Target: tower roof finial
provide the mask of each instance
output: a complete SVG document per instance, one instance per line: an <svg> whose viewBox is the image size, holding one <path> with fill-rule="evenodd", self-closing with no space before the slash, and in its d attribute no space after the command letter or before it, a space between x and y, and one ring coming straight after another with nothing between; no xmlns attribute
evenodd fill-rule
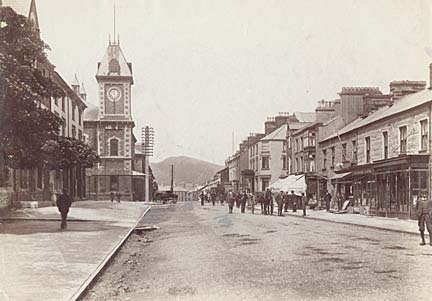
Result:
<svg viewBox="0 0 432 301"><path fill-rule="evenodd" d="M114 29L113 36L114 40L113 44L116 44L115 38L116 36L116 12L115 3L114 5L114 18L113 23Z"/></svg>

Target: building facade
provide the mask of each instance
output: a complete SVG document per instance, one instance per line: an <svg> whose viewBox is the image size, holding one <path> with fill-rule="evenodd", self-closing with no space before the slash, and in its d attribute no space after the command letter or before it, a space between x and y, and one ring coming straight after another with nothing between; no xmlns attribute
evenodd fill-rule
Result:
<svg viewBox="0 0 432 301"><path fill-rule="evenodd" d="M87 171L87 183L89 194L96 199L108 199L111 192L120 192L124 200L134 200L134 177L144 177L142 173L134 172L133 167L134 148L136 140L133 134L134 122L132 118L132 93L131 89L133 84L132 64L127 61L120 47L119 43L110 41L102 61L98 63L96 78L98 85L98 107L93 107L86 112L84 119L84 130L89 143L99 154L101 161L96 167Z"/></svg>
<svg viewBox="0 0 432 301"><path fill-rule="evenodd" d="M327 187L350 200L355 207L366 207L373 214L385 216L396 216L404 218L415 218L414 207L421 192L430 192L430 158L431 152L430 127L432 92L428 89L398 99L389 106L384 107L364 118L358 119L344 127L334 134L328 136L319 142L321 156L317 163L327 179Z"/></svg>
<svg viewBox="0 0 432 301"><path fill-rule="evenodd" d="M65 187L74 199L81 199L85 197L85 169L77 165L67 170L49 170L41 168L36 168L31 170L25 169L12 171L6 170L5 175L0 182L0 206L7 206L13 203L18 203L22 206L45 206L52 205L58 195ZM55 70L55 66L47 59L36 61L36 68L46 77L51 79L62 91L64 96L59 98L52 97L43 100L39 105L40 107L50 111L54 114L62 119L63 123L59 130L61 136L72 138L83 141L83 124L82 120L83 112L87 106L86 101L86 94L83 83L80 86L76 78L70 86L59 73ZM40 31L36 4L35 0L27 1L3 1L0 5L5 6L10 6L16 13L27 16L32 23L34 29L39 35ZM14 187L13 182L17 185Z"/></svg>

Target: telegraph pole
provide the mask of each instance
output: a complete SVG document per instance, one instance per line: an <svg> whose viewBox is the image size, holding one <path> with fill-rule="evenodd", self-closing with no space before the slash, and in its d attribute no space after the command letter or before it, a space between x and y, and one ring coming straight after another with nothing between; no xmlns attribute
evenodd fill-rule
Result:
<svg viewBox="0 0 432 301"><path fill-rule="evenodd" d="M150 182L149 184L150 179L149 162L149 156L153 156L154 140L154 130L152 127L146 126L142 128L142 153L143 151L145 162L144 160L145 166L145 201L148 202L150 201Z"/></svg>
<svg viewBox="0 0 432 301"><path fill-rule="evenodd" d="M171 165L171 193L173 193L174 189L174 165Z"/></svg>

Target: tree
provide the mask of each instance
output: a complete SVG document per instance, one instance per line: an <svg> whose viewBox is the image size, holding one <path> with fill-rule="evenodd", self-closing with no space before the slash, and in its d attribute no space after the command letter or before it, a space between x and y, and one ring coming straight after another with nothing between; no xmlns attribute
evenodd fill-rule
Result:
<svg viewBox="0 0 432 301"><path fill-rule="evenodd" d="M25 16L17 15L10 7L0 7L0 148L0 156L4 165L13 168L31 168L44 165L40 154L41 148L48 140L56 139L62 121L50 111L42 108L42 103L49 101L51 97L65 96L63 92L49 77L45 77L36 67L37 63L46 61L46 51L49 47L38 36Z"/></svg>

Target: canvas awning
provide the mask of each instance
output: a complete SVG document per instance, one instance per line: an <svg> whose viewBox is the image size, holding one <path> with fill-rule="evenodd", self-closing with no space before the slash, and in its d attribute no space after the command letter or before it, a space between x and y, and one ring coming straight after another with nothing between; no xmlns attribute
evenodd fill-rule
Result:
<svg viewBox="0 0 432 301"><path fill-rule="evenodd" d="M303 175L290 175L284 179L280 179L270 185L270 190L289 192L294 191L295 194L299 195L306 192L306 187L305 176Z"/></svg>
<svg viewBox="0 0 432 301"><path fill-rule="evenodd" d="M350 173L352 172L348 172L344 173L336 174L334 176L329 179L332 180L342 179L352 174Z"/></svg>

